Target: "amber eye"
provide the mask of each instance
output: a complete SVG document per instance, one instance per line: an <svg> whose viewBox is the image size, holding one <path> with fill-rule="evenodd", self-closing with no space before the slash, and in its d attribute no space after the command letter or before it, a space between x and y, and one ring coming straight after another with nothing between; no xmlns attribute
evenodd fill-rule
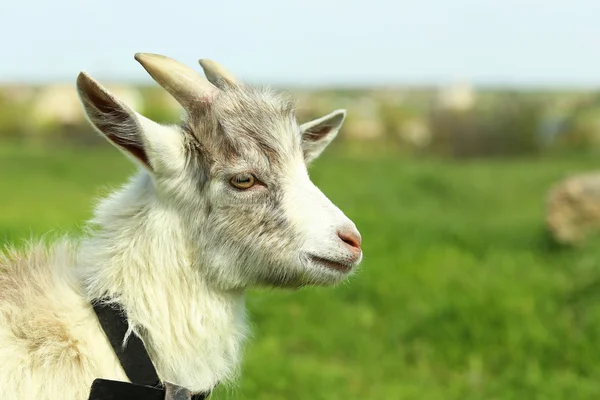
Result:
<svg viewBox="0 0 600 400"><path fill-rule="evenodd" d="M231 178L230 183L233 186L239 189L248 189L255 185L256 180L255 179L253 175L249 173L241 173Z"/></svg>

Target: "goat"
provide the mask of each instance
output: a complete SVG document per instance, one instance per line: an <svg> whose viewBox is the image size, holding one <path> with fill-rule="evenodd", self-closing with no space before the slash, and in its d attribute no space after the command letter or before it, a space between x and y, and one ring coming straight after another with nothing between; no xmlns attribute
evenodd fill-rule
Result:
<svg viewBox="0 0 600 400"><path fill-rule="evenodd" d="M0 399L86 399L94 378L129 381L95 315L90 302L106 298L119 304L127 314L131 330L142 339L160 378L186 388L195 393L210 390L217 382L229 381L238 375L243 342L247 334L244 299L246 289L258 287L298 288L309 285L332 286L354 272L362 260L361 237L355 225L311 182L306 168L336 136L347 114L342 109L301 125L295 119L293 102L283 95L241 82L216 61L199 60L207 78L177 61L157 54L137 53L134 58L183 107L185 114L180 125L161 125L135 112L83 71L77 77L77 91L89 122L99 133L140 167L128 183L99 203L83 237L58 239L50 245L34 242L23 250L7 249L0 257Z"/></svg>

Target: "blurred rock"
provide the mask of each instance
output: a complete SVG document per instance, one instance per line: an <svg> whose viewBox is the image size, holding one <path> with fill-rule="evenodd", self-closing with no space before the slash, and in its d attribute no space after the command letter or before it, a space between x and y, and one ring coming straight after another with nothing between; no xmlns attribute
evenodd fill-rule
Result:
<svg viewBox="0 0 600 400"><path fill-rule="evenodd" d="M554 186L550 191L547 200L546 225L553 237L558 243L570 245L577 244L585 240L588 235L600 229L600 172L594 172L570 177Z"/></svg>

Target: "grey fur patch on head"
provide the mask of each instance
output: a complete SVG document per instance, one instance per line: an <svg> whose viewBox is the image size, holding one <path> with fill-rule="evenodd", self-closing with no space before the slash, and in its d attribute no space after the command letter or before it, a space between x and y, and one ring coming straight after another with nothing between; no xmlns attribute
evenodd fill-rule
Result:
<svg viewBox="0 0 600 400"><path fill-rule="evenodd" d="M197 175L206 178L217 170L232 164L235 160L250 159L260 165L278 166L296 152L300 150L301 134L295 116L295 102L291 97L275 92L268 88L243 85L223 87L210 103L189 113L186 117L182 126L185 137L188 163L204 171L196 170Z"/></svg>
<svg viewBox="0 0 600 400"><path fill-rule="evenodd" d="M253 154L262 154L270 165L281 164L283 158L300 149L301 138L298 124L295 118L295 103L292 98L273 91L267 88L243 85L225 87L203 108L188 114L187 118L183 125L184 132L192 136L186 139L195 146L189 146L189 157L204 157L203 167L215 166L213 164L226 164L232 161Z"/></svg>

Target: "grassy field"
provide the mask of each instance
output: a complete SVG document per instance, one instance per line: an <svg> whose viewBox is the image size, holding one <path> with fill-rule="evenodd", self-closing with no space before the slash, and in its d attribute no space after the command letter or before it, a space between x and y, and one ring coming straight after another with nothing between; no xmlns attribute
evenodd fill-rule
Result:
<svg viewBox="0 0 600 400"><path fill-rule="evenodd" d="M336 289L305 289L298 292L267 291L251 292L248 301L254 336L247 346L242 379L235 386L219 388L214 399L576 399L600 398L600 248L591 244L576 250L557 249L547 244L543 231L543 199L548 186L567 174L600 167L600 157L541 159L444 163L440 161L399 159L390 155L363 156L335 149L325 153L310 171L316 184L356 222L364 238L365 261L359 275ZM115 149L42 151L0 147L0 242L13 242L49 231L75 231L90 214L92 199L123 181L133 168Z"/></svg>

